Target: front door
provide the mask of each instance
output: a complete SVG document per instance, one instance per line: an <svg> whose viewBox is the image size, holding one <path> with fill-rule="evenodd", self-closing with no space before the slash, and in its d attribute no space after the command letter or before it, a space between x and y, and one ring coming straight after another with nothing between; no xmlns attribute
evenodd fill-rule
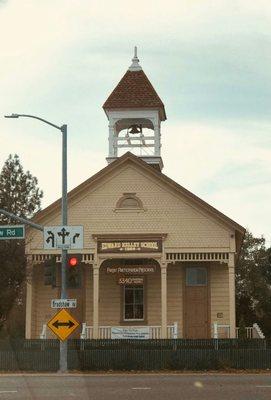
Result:
<svg viewBox="0 0 271 400"><path fill-rule="evenodd" d="M184 317L184 330L185 338L194 339L201 339L209 337L208 310L208 275L206 267L200 267L195 266L191 267L187 267L185 271L185 286Z"/></svg>

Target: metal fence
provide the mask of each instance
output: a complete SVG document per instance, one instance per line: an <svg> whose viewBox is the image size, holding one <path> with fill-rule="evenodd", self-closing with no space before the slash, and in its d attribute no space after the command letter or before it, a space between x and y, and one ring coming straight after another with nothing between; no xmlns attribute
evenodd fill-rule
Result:
<svg viewBox="0 0 271 400"><path fill-rule="evenodd" d="M212 370L236 368L241 369L271 369L271 340L253 339L249 340L243 339L221 339L199 340L186 339L144 340L115 340L106 339L102 340L68 340L68 370L192 370ZM0 370L5 371L57 371L59 359L59 340L11 340L9 341L0 341Z"/></svg>

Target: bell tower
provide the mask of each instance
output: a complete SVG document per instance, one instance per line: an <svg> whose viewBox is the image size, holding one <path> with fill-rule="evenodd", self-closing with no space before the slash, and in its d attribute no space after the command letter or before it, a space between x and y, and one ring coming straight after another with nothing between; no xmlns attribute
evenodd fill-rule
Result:
<svg viewBox="0 0 271 400"><path fill-rule="evenodd" d="M109 121L109 153L106 161L110 163L116 159L126 151L130 151L148 163L162 171L163 165L161 154L161 121L165 121L166 117L164 105L147 77L140 66L137 54L137 47L135 47L132 63L116 87L105 102L103 108Z"/></svg>

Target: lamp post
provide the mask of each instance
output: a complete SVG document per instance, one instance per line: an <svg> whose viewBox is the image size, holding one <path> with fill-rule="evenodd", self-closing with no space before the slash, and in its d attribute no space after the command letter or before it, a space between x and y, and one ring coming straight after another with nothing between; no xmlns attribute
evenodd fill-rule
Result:
<svg viewBox="0 0 271 400"><path fill-rule="evenodd" d="M13 114L9 115L6 115L5 118L15 118L24 117L36 119L41 121L61 131L62 133L62 225L67 225L68 221L67 220L67 125L58 126L42 118L36 116L25 114ZM65 299L67 296L66 273L67 253L67 249L62 249L61 272L61 299ZM60 341L60 352L59 367L60 372L67 372L67 341Z"/></svg>

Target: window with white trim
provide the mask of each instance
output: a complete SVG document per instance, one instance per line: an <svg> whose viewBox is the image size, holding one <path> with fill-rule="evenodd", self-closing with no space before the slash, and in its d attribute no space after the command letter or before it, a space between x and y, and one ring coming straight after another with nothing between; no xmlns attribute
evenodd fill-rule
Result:
<svg viewBox="0 0 271 400"><path fill-rule="evenodd" d="M123 317L124 321L139 321L144 320L144 289L143 285L140 285L136 286L124 286L124 297L123 308L124 306L123 313Z"/></svg>
<svg viewBox="0 0 271 400"><path fill-rule="evenodd" d="M206 286L207 284L207 271L206 267L190 267L186 268L186 285L189 286Z"/></svg>

